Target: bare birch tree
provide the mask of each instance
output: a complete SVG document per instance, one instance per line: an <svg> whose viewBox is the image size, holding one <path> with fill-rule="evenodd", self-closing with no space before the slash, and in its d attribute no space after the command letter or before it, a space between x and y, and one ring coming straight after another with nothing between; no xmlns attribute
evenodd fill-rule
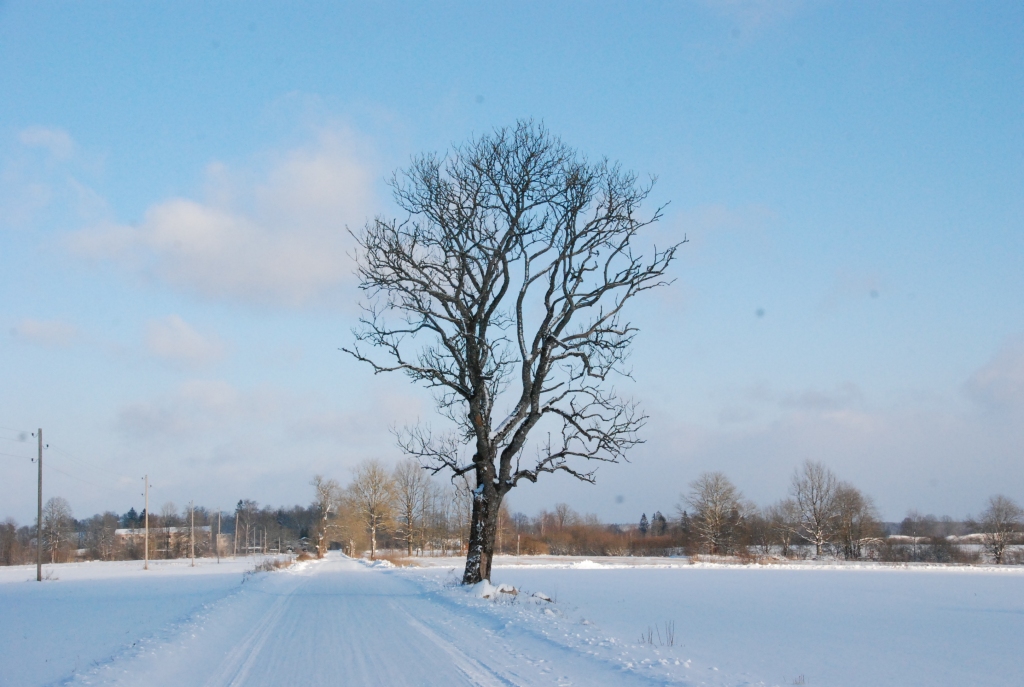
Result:
<svg viewBox="0 0 1024 687"><path fill-rule="evenodd" d="M346 491L346 497L354 514L363 523L369 536L370 544L370 560L375 559L378 531L390 521L393 511L394 485L391 476L380 461L371 459L363 462L356 468L354 478Z"/></svg>
<svg viewBox="0 0 1024 687"><path fill-rule="evenodd" d="M1002 564L1006 547L1011 544L1016 533L1020 531L1024 515L1024 511L1011 499L1002 495L997 495L990 498L988 507L981 515L980 527L983 533L983 539L985 547L992 556L995 564Z"/></svg>
<svg viewBox="0 0 1024 687"><path fill-rule="evenodd" d="M619 397L607 380L614 372L627 373L623 365L637 331L623 316L625 304L638 294L660 285L679 244L655 251L647 261L633 250L640 231L661 217L660 208L644 219L637 216L652 187L607 161L591 163L532 121L476 138L443 157L422 154L390 181L395 200L407 216L402 219L376 218L358 235L358 273L367 301L350 353L379 372L402 371L434 392L439 413L455 425L453 432L435 432L422 424L400 435L401 448L436 471L448 470L455 477L472 473L476 483L464 584L489 579L499 508L506 493L524 481L535 482L544 473L564 472L589 483L596 478L589 461L618 462L639 442L637 432L647 419L634 403Z"/></svg>
<svg viewBox="0 0 1024 687"><path fill-rule="evenodd" d="M71 507L67 500L61 497L52 497L44 504L42 528L47 547L50 551L51 563L62 562L66 556L71 542L72 528L74 524Z"/></svg>
<svg viewBox="0 0 1024 687"><path fill-rule="evenodd" d="M412 555L417 533L423 528L422 516L429 494L429 478L417 461L410 459L406 459L398 464L393 472L395 517L397 528L396 534L405 541L408 555Z"/></svg>
<svg viewBox="0 0 1024 687"><path fill-rule="evenodd" d="M330 515L337 515L338 502L340 495L340 488L336 480L328 479L319 474L314 476L311 484L314 488L314 500L312 506L316 520L314 526L314 542L318 559L322 559L326 553L329 542Z"/></svg>
<svg viewBox="0 0 1024 687"><path fill-rule="evenodd" d="M815 555L820 557L824 544L832 539L836 526L836 495L838 484L837 478L831 470L819 462L807 460L794 474L791 493L799 511L802 534L815 545Z"/></svg>

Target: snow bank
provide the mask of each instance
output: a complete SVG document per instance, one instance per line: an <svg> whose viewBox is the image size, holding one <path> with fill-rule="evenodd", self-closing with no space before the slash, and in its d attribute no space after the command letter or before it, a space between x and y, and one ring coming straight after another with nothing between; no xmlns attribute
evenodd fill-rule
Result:
<svg viewBox="0 0 1024 687"><path fill-rule="evenodd" d="M585 654L615 670L640 675L658 684L755 685L811 684L886 687L925 684L936 687L974 684L992 687L1019 685L1019 638L1024 635L1024 568L810 564L770 566L712 565L601 565L585 559L561 564L495 567L495 577L520 591L514 602L497 604L481 594L442 592L482 613L496 616L500 627L538 634L575 652ZM402 572L443 588L445 570L422 568ZM554 590L557 603L543 602L529 590Z"/></svg>
<svg viewBox="0 0 1024 687"><path fill-rule="evenodd" d="M383 559L370 560L368 559L360 558L356 560L368 568L380 568L387 569L396 567L394 564L387 560Z"/></svg>

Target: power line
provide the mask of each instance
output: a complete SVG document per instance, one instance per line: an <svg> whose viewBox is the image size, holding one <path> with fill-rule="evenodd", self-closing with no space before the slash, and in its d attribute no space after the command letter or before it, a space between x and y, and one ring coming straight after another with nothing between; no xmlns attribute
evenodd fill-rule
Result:
<svg viewBox="0 0 1024 687"><path fill-rule="evenodd" d="M105 468L97 464L91 464L82 459L75 456L62 448L50 444L48 447L55 451L65 458L80 465L85 468L99 470L121 479L130 479L134 481L135 477L130 477L122 473Z"/></svg>
<svg viewBox="0 0 1024 687"><path fill-rule="evenodd" d="M102 489L108 488L104 486L78 476L55 467L49 464L47 464L45 469L54 471L86 484Z"/></svg>

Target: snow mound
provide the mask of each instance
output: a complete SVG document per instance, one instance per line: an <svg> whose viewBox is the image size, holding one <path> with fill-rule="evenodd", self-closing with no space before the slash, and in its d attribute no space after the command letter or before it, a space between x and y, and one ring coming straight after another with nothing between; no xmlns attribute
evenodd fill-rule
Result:
<svg viewBox="0 0 1024 687"><path fill-rule="evenodd" d="M471 595L484 599L493 599L500 598L501 594L513 596L518 595L518 590L513 586L505 583L495 586L488 581L484 580L476 584L470 586L466 589Z"/></svg>
<svg viewBox="0 0 1024 687"><path fill-rule="evenodd" d="M571 567L575 569L602 569L607 567L588 559L574 563Z"/></svg>

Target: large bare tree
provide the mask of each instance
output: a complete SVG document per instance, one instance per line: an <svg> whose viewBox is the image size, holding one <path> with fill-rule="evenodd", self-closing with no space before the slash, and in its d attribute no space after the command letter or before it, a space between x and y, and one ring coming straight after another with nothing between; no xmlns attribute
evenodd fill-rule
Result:
<svg viewBox="0 0 1024 687"><path fill-rule="evenodd" d="M690 492L684 498L684 502L689 504L695 511L692 521L701 542L709 554L724 554L730 552L737 536L739 527L743 517L742 495L726 476L720 472L705 472L690 484ZM683 512L682 502L678 509Z"/></svg>
<svg viewBox="0 0 1024 687"><path fill-rule="evenodd" d="M620 372L637 330L623 318L623 308L635 295L662 284L679 244L657 250L647 259L634 252L638 233L661 217L660 208L644 218L638 214L652 187L607 161L590 162L534 122L523 122L468 141L445 155L423 154L390 180L394 197L405 218L376 217L357 237L359 282L367 298L354 345L348 351L378 372L402 371L434 391L438 410L456 426L453 431L435 431L423 424L400 433L400 446L435 472L447 470L455 477L471 474L476 484L464 583L489 579L499 508L506 493L523 481L535 482L544 473L564 472L587 482L595 481L587 461L617 462L638 442L637 431L646 420L635 404L616 395L608 376Z"/></svg>
<svg viewBox="0 0 1024 687"><path fill-rule="evenodd" d="M791 492L799 513L802 535L815 544L815 556L821 556L823 546L835 535L837 524L837 491L839 483L834 473L821 462L806 460L802 466L793 474Z"/></svg>
<svg viewBox="0 0 1024 687"><path fill-rule="evenodd" d="M864 540L881 537L881 531L876 510L872 499L847 482L840 482L836 487L834 504L835 516L835 535L844 557L849 560L862 558Z"/></svg>

